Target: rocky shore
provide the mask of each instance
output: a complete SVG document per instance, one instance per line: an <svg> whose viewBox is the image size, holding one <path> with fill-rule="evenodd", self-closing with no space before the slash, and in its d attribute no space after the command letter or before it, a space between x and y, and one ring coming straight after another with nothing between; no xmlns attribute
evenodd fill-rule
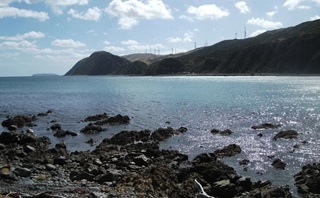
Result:
<svg viewBox="0 0 320 198"><path fill-rule="evenodd" d="M8 118L1 124L8 129L0 134L0 197L46 197L50 198L75 197L193 197L292 197L289 187L274 187L270 181L261 181L253 182L250 178L238 175L234 169L221 161L222 158L234 156L242 152L239 145L232 144L211 153L201 153L192 160L186 155L174 150L161 150L159 146L161 142L173 136L188 133L188 129L184 127L174 129L170 127L162 128L152 131L148 130L134 131L122 131L109 138L105 139L91 151L80 151L70 152L64 142L52 145L48 137L37 137L32 128L41 117L50 115L52 110L35 116L17 116ZM302 167L302 171L294 177L298 191L302 197L313 197L320 196L319 186L320 182L320 164L312 164ZM111 125L126 124L130 122L130 117L121 115L111 116L105 114L99 114L83 119L89 124L80 132L91 134L104 132L103 125ZM64 131L58 123L52 123L51 129L56 137L62 137L68 135L76 136L78 132ZM298 134L295 130L281 131L274 137L274 141L280 138L296 138ZM214 129L210 131L215 135L229 135L234 133L230 130L222 130ZM272 127L279 128L280 126L266 123L252 128L261 130ZM285 169L285 163L276 158L272 166L281 169ZM244 166L250 162L245 159L240 164Z"/></svg>

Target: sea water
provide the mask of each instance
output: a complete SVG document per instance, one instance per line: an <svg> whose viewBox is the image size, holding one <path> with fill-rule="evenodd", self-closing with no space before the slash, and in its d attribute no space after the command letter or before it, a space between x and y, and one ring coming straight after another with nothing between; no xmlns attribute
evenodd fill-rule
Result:
<svg viewBox="0 0 320 198"><path fill-rule="evenodd" d="M293 175L300 171L303 165L314 162L319 162L320 148L320 77L263 77L251 76L243 77L223 76L219 77L205 76L180 77L175 76L163 77L93 76L61 77L6 77L0 78L0 119L1 123L9 115L27 114L34 115L45 112L50 109L54 112L50 116L40 118L33 129L38 136L49 136L53 144L62 141L66 143L69 150L90 150L94 148L84 142L91 138L96 140L96 145L104 139L124 130L140 130L145 129L154 130L160 127L187 127L189 132L171 138L161 144L161 148L178 150L188 155L190 159L203 152L213 152L218 149L233 143L241 146L242 153L234 157L223 159L226 163L233 167L239 174L250 177L254 180L269 180L275 185L288 185L294 190ZM119 114L128 115L131 119L130 124L119 126L106 126L107 131L94 135L86 135L79 133L78 137L68 137L60 139L53 137L53 132L47 129L52 125L51 121L54 120L61 124L63 129L79 132L87 123L80 121L91 115L99 114L105 112L112 116ZM281 130L295 129L299 134L298 139L290 140L272 140L273 136ZM261 124L266 122L282 125L281 129L253 130L251 126ZM285 170L276 170L271 166L273 159L268 156L275 156L288 164ZM214 135L209 132L213 129L230 129L235 133L229 136ZM251 160L246 171L238 163L244 159ZM7 130L0 127L0 131ZM299 144L299 148L293 147ZM263 136L259 137L260 132Z"/></svg>

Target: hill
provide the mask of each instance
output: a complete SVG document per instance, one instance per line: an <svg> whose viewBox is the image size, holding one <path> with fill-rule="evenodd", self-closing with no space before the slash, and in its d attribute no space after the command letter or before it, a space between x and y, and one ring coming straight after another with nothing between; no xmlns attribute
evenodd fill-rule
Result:
<svg viewBox="0 0 320 198"><path fill-rule="evenodd" d="M320 20L316 20L303 23L293 27L285 28L266 32L255 37L244 39L225 40L211 46L196 49L182 54L168 55L163 56L148 54L136 54L119 57L106 52L95 52L89 57L79 61L66 75L95 75L116 74L155 75L180 74L211 74L215 75L232 74L259 74L263 73L268 74L320 74ZM131 63L129 61L139 61Z"/></svg>

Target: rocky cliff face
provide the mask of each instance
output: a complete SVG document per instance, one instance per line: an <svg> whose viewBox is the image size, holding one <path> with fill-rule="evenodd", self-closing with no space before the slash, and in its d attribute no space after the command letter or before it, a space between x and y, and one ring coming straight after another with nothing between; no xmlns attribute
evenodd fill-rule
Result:
<svg viewBox="0 0 320 198"><path fill-rule="evenodd" d="M179 55L173 57L167 56L159 56L160 60L154 59L156 61L148 65L140 61L131 63L130 61L106 52L95 52L89 57L81 60L65 75L101 75L114 74L125 75L129 74L136 75L156 75L179 74L193 73L198 74L253 74L257 73L272 74L320 74L320 19L314 21L306 22L293 27L285 28L266 32L253 38L228 40L220 42L214 45L198 49ZM145 57L140 54L130 58Z"/></svg>

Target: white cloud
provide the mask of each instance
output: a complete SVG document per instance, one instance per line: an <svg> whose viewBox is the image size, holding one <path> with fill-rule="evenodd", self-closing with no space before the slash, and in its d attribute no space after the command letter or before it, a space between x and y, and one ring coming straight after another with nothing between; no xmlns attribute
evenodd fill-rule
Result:
<svg viewBox="0 0 320 198"><path fill-rule="evenodd" d="M166 40L170 43L177 43L182 42L182 39L179 37L174 37L176 38L172 37L170 37Z"/></svg>
<svg viewBox="0 0 320 198"><path fill-rule="evenodd" d="M13 7L0 7L0 19L3 18L8 17L12 17L17 18L15 17L28 18L32 18L36 19L40 21L45 21L49 19L48 13L44 12L39 12L31 10L20 9Z"/></svg>
<svg viewBox="0 0 320 198"><path fill-rule="evenodd" d="M165 47L161 44L147 45L149 44L135 44L137 45L132 45L128 46L128 49L132 51L144 51L152 49L152 50L157 49L161 49Z"/></svg>
<svg viewBox="0 0 320 198"><path fill-rule="evenodd" d="M58 47L71 48L85 47L86 46L85 44L78 41L74 41L73 39L57 39L55 40L51 43L51 44Z"/></svg>
<svg viewBox="0 0 320 198"><path fill-rule="evenodd" d="M318 15L316 15L310 18L311 21L320 19L320 16Z"/></svg>
<svg viewBox="0 0 320 198"><path fill-rule="evenodd" d="M70 9L68 12L68 14L72 16L74 18L85 20L89 20L98 21L100 19L101 15L101 10L99 8L95 7L91 8L90 8L84 13L80 13L73 9Z"/></svg>
<svg viewBox="0 0 320 198"><path fill-rule="evenodd" d="M181 15L180 17L179 15L179 19L185 20L191 22L193 22L194 21L192 17L184 15Z"/></svg>
<svg viewBox="0 0 320 198"><path fill-rule="evenodd" d="M5 40L16 41L28 39L35 39L44 38L45 36L45 34L41 32L38 32L32 31L21 35L19 34L13 37L0 36L0 40Z"/></svg>
<svg viewBox="0 0 320 198"><path fill-rule="evenodd" d="M320 5L320 0L286 0L284 4L282 5L285 7L289 10L304 9L311 9L311 6L301 5L300 4L307 1L311 2L315 2L316 4Z"/></svg>
<svg viewBox="0 0 320 198"><path fill-rule="evenodd" d="M250 37L254 37L267 31L268 30L257 30L253 32L248 36Z"/></svg>
<svg viewBox="0 0 320 198"><path fill-rule="evenodd" d="M138 24L141 19L145 19L149 20L154 19L173 19L171 12L164 3L160 0L139 1L137 0L113 0L106 9L106 12L110 15L119 18L118 23L122 29L130 29L134 26Z"/></svg>
<svg viewBox="0 0 320 198"><path fill-rule="evenodd" d="M277 12L278 11L271 11L266 13L267 15L268 16L272 18Z"/></svg>
<svg viewBox="0 0 320 198"><path fill-rule="evenodd" d="M138 42L134 40L129 40L125 41L121 41L121 44L126 45L139 45L139 42Z"/></svg>
<svg viewBox="0 0 320 198"><path fill-rule="evenodd" d="M102 43L105 45L109 45L112 44L108 41L106 40Z"/></svg>
<svg viewBox="0 0 320 198"><path fill-rule="evenodd" d="M107 46L103 48L103 50L111 53L116 53L125 52L125 49L121 47L113 46Z"/></svg>
<svg viewBox="0 0 320 198"><path fill-rule="evenodd" d="M252 25L256 25L266 29L274 29L283 27L283 24L280 22L276 22L270 21L260 18L252 18L248 20L247 23L248 24Z"/></svg>
<svg viewBox="0 0 320 198"><path fill-rule="evenodd" d="M212 19L210 20L219 19L223 17L229 16L229 11L226 9L220 8L215 5L216 4L211 4L209 5L203 5L198 7L190 6L188 7L187 12L188 13L195 16L196 19L201 20Z"/></svg>
<svg viewBox="0 0 320 198"><path fill-rule="evenodd" d="M36 42L31 42L23 40L23 41L18 42L8 41L1 43L0 44L0 49L8 49L21 51L28 52L34 51L38 48L37 47L35 43Z"/></svg>
<svg viewBox="0 0 320 198"><path fill-rule="evenodd" d="M240 13L245 14L250 12L250 10L245 1L240 1L235 3L235 7L239 9Z"/></svg>

